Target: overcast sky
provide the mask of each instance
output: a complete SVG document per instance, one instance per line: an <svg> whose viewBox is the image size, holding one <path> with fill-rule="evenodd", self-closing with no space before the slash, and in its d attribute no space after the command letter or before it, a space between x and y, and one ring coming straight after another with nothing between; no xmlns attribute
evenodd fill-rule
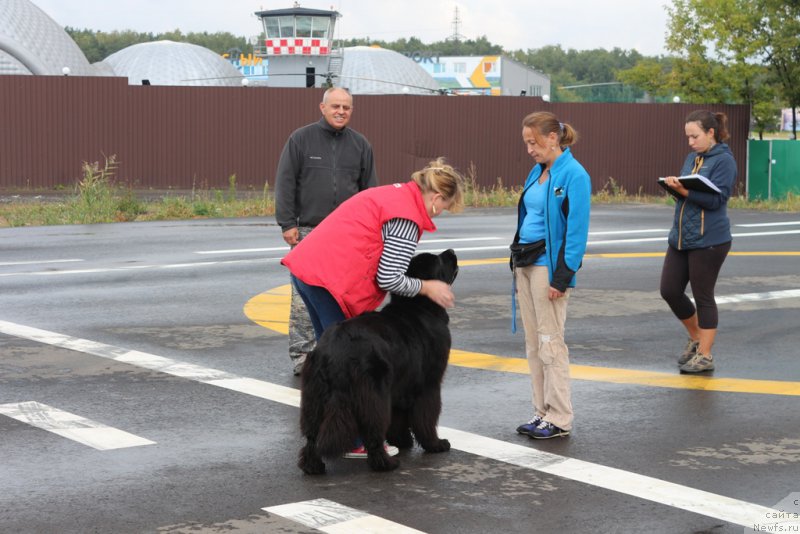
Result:
<svg viewBox="0 0 800 534"><path fill-rule="evenodd" d="M368 37L387 41L415 36L427 43L443 40L453 33L453 23L456 6L461 20L459 34L469 39L484 35L493 43L502 45L506 50L528 49L560 44L565 49L619 48L636 50L645 55L663 55L667 16L664 5L672 4L670 0L569 0L555 1L533 0L411 0L396 1L375 0L300 1L300 7L337 10L341 15L336 32L338 38ZM248 37L258 36L262 29L254 11L288 8L294 1L231 0L31 0L60 25L106 31L130 29L135 31L158 33L176 29L212 33L224 31Z"/></svg>

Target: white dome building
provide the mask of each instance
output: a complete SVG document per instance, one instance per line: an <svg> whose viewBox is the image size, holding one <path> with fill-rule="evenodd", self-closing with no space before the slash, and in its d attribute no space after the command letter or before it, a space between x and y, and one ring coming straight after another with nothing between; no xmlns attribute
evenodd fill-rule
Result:
<svg viewBox="0 0 800 534"><path fill-rule="evenodd" d="M91 66L78 46L60 25L29 0L0 0L0 74L47 75L62 75L67 71L70 75L83 76L93 76L97 73Z"/></svg>
<svg viewBox="0 0 800 534"><path fill-rule="evenodd" d="M242 73L223 57L204 47L188 43L165 40L133 45L108 56L102 63L104 68L111 67L118 76L127 76L131 85L140 85L146 79L152 85L187 86L241 86L243 77Z"/></svg>
<svg viewBox="0 0 800 534"><path fill-rule="evenodd" d="M411 59L397 52L377 47L358 46L343 48L342 72L335 84L349 89L352 94L409 94L432 95L437 94L440 87L433 77Z"/></svg>

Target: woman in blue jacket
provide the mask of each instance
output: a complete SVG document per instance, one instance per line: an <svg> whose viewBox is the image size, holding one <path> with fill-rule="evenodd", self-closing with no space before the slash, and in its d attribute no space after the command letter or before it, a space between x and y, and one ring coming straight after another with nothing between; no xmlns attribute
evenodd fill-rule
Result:
<svg viewBox="0 0 800 534"><path fill-rule="evenodd" d="M726 114L699 110L688 114L685 123L685 133L692 151L687 157L681 170L681 175L698 174L708 179L718 188L720 192L709 192L686 189L675 175L665 178L665 183L678 194L674 215L674 222L668 238L668 246L662 271L660 286L661 297L667 302L675 316L683 323L689 337L686 348L677 360L682 373L696 373L714 370L714 365L711 351L718 327L718 315L714 291L720 269L731 247L732 239L727 211L727 203L737 176L736 163L728 145L724 143L728 138ZM695 305L684 292L690 283Z"/></svg>
<svg viewBox="0 0 800 534"><path fill-rule="evenodd" d="M537 112L524 117L522 136L528 153L536 162L527 179L518 206L517 234L513 242L519 245L530 244L528 253L512 253L512 266L525 334L526 353L531 376L533 416L528 422L519 426L516 431L540 440L569 434L573 425L568 349L564 341L567 302L587 246L591 192L591 182L588 173L573 156L569 147L577 141L577 132L568 124L560 123L553 113Z"/></svg>

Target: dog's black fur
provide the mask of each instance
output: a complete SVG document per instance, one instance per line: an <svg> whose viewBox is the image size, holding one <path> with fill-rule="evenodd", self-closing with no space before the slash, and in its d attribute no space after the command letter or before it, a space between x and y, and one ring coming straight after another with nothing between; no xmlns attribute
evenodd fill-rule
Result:
<svg viewBox="0 0 800 534"><path fill-rule="evenodd" d="M437 435L437 424L441 409L441 384L448 360L451 343L448 313L424 295L410 298L393 295L389 304L379 311L367 313L330 326L321 337L316 347L308 356L302 372L301 413L301 431L308 441L300 452L298 465L306 474L321 474L326 471L322 457L337 457L352 449L357 438L361 436L367 450L369 467L377 472L398 468L399 462L384 451L384 439L401 449L413 447L414 439L428 452L442 452L450 450L450 443ZM436 279L452 283L458 271L457 259L453 249L438 255L423 253L412 258L407 274L418 279Z"/></svg>

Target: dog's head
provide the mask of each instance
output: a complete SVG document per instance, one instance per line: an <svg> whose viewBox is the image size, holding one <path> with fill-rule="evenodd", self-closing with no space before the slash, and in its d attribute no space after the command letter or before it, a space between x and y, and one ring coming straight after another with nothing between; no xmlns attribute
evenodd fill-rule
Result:
<svg viewBox="0 0 800 534"><path fill-rule="evenodd" d="M408 276L424 280L439 280L452 285L458 273L458 267L456 254L451 248L438 255L427 253L421 253L413 257L409 265L407 272Z"/></svg>

